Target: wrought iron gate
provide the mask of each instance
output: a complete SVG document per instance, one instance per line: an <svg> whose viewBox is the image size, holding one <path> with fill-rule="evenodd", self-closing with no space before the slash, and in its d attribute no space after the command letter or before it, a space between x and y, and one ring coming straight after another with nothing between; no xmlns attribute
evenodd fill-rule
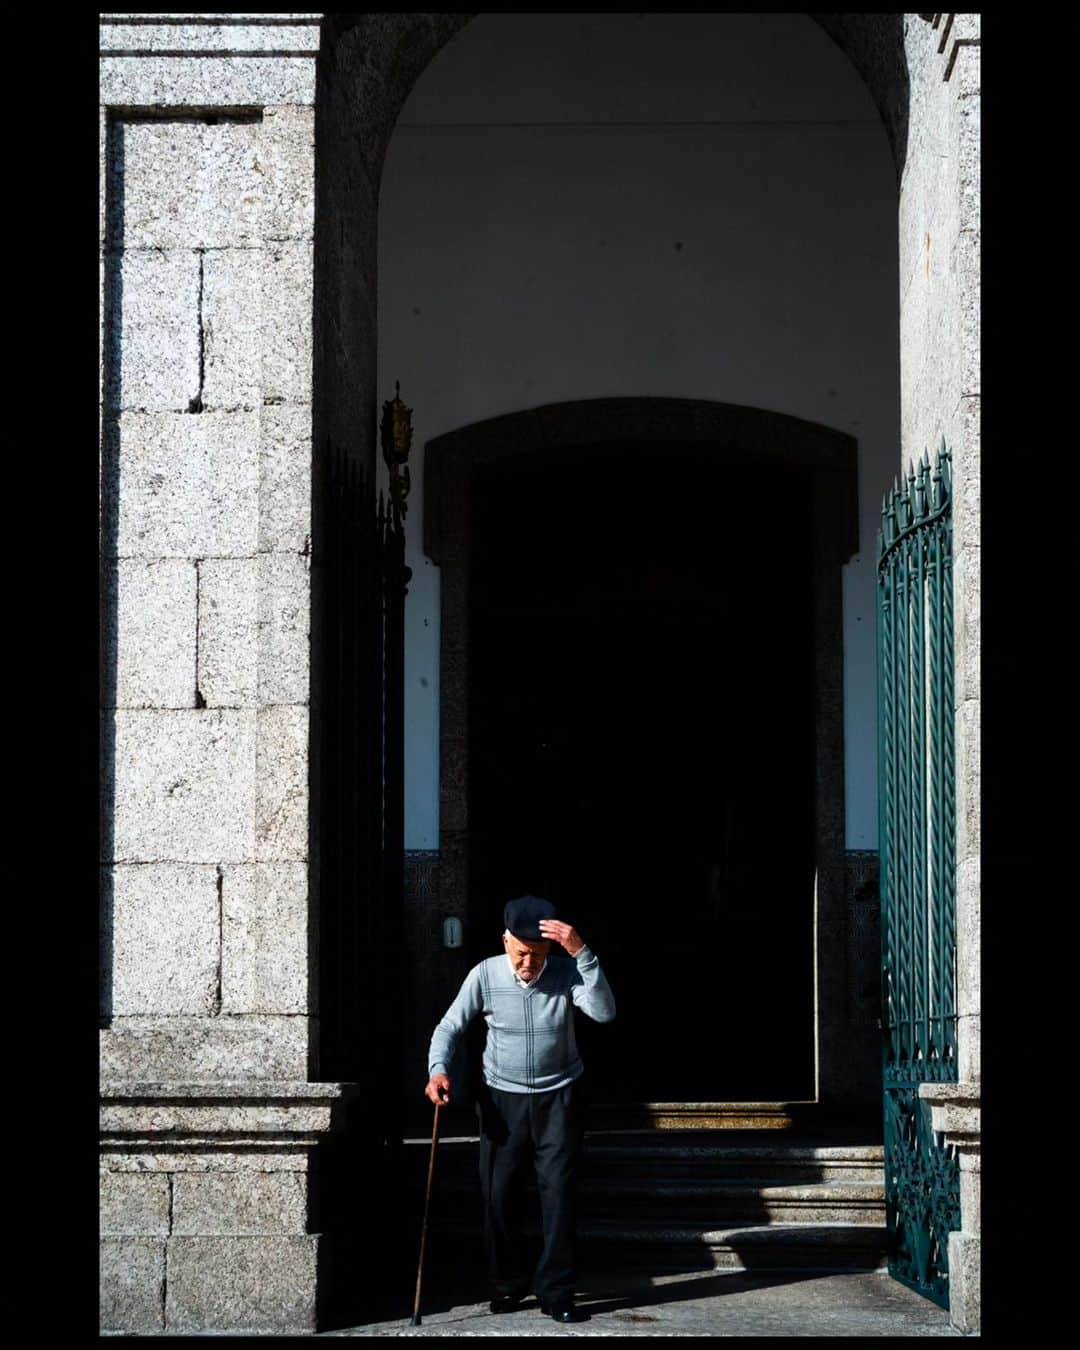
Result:
<svg viewBox="0 0 1080 1350"><path fill-rule="evenodd" d="M929 1106L918 1098L921 1082L956 1082L955 798L950 454L943 443L932 470L928 456L884 497L878 542L879 746L879 806L881 870L883 1080L886 1199L890 1274L943 1306L948 1306L947 1233L960 1227L958 1159L931 1129Z"/></svg>

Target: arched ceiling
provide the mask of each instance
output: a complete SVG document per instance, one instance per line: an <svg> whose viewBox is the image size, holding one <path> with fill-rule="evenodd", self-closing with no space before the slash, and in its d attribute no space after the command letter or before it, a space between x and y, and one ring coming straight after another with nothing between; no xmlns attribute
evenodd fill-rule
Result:
<svg viewBox="0 0 1080 1350"><path fill-rule="evenodd" d="M336 86L339 79L353 80L346 95L354 118L363 123L367 137L364 155L377 178L393 127L416 81L449 41L479 14L378 14L333 13L324 17L323 82ZM906 151L909 84L903 42L903 14L810 14L811 18L847 57L865 86L886 130L899 182Z"/></svg>

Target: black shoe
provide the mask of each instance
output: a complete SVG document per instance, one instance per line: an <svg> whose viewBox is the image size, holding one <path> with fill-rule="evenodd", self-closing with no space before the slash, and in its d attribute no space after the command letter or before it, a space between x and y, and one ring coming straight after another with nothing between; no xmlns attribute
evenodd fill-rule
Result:
<svg viewBox="0 0 1080 1350"><path fill-rule="evenodd" d="M520 1295L497 1295L490 1300L489 1309L492 1314L500 1314L514 1311L519 1308L526 1295L521 1293Z"/></svg>
<svg viewBox="0 0 1080 1350"><path fill-rule="evenodd" d="M585 1315L575 1308L572 1298L565 1298L549 1302L544 1299L540 1299L540 1311L559 1323L574 1323L586 1320Z"/></svg>

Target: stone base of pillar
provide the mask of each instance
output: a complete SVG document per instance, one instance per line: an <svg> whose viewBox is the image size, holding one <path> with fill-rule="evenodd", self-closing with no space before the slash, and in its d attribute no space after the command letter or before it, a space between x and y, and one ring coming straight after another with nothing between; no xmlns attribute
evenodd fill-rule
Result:
<svg viewBox="0 0 1080 1350"><path fill-rule="evenodd" d="M254 1333L315 1332L318 1328L320 1234L300 1235L184 1236L161 1238L104 1235L101 1239L100 1329L104 1332L164 1332L168 1333L235 1332Z"/></svg>
<svg viewBox="0 0 1080 1350"><path fill-rule="evenodd" d="M315 1226L313 1174L319 1143L342 1125L346 1103L359 1092L358 1084L253 1081L245 1083L105 1083L102 1090L100 1317L101 1331L187 1333L210 1332L277 1333L318 1331L333 1238L309 1230Z"/></svg>
<svg viewBox="0 0 1080 1350"><path fill-rule="evenodd" d="M977 1333L980 1328L980 1264L981 1210L980 1165L981 1151L980 1084L973 1082L921 1084L920 1097L931 1104L931 1127L943 1135L946 1144L955 1147L959 1161L961 1229L949 1234L948 1250L950 1322L962 1333Z"/></svg>
<svg viewBox="0 0 1080 1350"><path fill-rule="evenodd" d="M959 1231L950 1233L948 1247L950 1298L949 1312L951 1324L963 1333L979 1333L981 1324L980 1316L981 1298L980 1290L981 1244L980 1237Z"/></svg>

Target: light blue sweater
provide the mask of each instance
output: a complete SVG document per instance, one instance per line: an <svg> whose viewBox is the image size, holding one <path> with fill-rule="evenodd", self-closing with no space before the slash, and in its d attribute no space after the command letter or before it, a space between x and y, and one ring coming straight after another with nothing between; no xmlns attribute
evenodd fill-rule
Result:
<svg viewBox="0 0 1080 1350"><path fill-rule="evenodd" d="M483 960L470 970L451 1006L435 1028L429 1049L429 1076L447 1072L462 1035L474 1016L482 1013L488 1027L482 1065L488 1086L508 1092L535 1093L558 1089L577 1079L584 1070L575 1039L573 1009L575 1005L596 1022L609 1022L615 1017L615 1002L609 985L591 948L584 946L575 957L550 955L540 975L526 987L517 982L505 953Z"/></svg>

